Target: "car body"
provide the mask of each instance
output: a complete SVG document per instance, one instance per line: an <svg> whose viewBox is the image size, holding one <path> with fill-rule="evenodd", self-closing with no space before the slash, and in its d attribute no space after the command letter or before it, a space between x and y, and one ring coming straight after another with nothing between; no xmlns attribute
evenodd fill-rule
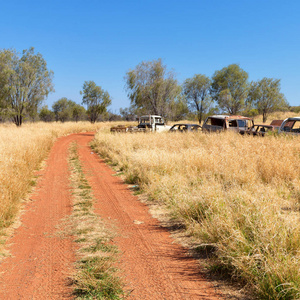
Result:
<svg viewBox="0 0 300 300"><path fill-rule="evenodd" d="M201 130L201 126L197 124L175 124L170 128L170 132L194 132L199 131Z"/></svg>
<svg viewBox="0 0 300 300"><path fill-rule="evenodd" d="M274 127L274 129L280 130L279 129L284 120L274 120L269 124Z"/></svg>
<svg viewBox="0 0 300 300"><path fill-rule="evenodd" d="M110 131L113 132L127 132L131 133L140 132L162 132L167 131L172 127L168 125L166 125L164 120L161 116L157 115L145 115L137 119L138 121L138 125L136 126L132 126L120 125L112 127L111 127Z"/></svg>
<svg viewBox="0 0 300 300"><path fill-rule="evenodd" d="M161 116L157 115L144 115L139 118L139 122L137 127L139 131L144 130L148 131L147 130L159 132L167 131L172 127L167 125L166 124L164 120Z"/></svg>
<svg viewBox="0 0 300 300"><path fill-rule="evenodd" d="M239 132L237 133L243 134L253 128L254 124L253 119L248 117L233 115L214 115L206 118L202 127L203 132L211 132L230 131Z"/></svg>
<svg viewBox="0 0 300 300"><path fill-rule="evenodd" d="M300 117L292 117L284 120L280 127L278 132L281 133L296 135L300 135Z"/></svg>
<svg viewBox="0 0 300 300"><path fill-rule="evenodd" d="M264 137L268 132L274 132L276 131L276 127L271 125L259 124L255 124L252 129L246 133L253 135L254 136L260 136Z"/></svg>

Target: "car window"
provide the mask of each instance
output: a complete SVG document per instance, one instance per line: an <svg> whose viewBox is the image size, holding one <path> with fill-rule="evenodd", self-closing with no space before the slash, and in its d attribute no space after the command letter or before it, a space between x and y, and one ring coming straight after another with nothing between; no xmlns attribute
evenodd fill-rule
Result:
<svg viewBox="0 0 300 300"><path fill-rule="evenodd" d="M295 121L292 127L291 132L293 132L300 133L300 121Z"/></svg>
<svg viewBox="0 0 300 300"><path fill-rule="evenodd" d="M244 120L238 120L238 126L241 127L246 127L246 121Z"/></svg>
<svg viewBox="0 0 300 300"><path fill-rule="evenodd" d="M229 122L229 127L237 127L237 120L229 120L229 121L228 124Z"/></svg>

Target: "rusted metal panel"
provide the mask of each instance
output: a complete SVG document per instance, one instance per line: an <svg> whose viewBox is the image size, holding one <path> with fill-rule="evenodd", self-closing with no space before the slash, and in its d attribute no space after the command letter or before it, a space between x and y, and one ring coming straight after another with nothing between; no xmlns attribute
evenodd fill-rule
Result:
<svg viewBox="0 0 300 300"><path fill-rule="evenodd" d="M280 127L283 122L283 120L273 120L270 124L271 126Z"/></svg>

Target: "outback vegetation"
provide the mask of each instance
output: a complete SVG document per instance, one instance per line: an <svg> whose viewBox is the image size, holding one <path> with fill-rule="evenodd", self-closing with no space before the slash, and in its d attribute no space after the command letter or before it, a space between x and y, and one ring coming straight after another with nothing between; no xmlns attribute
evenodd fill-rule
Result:
<svg viewBox="0 0 300 300"><path fill-rule="evenodd" d="M125 174L127 182L138 184L141 190L151 199L167 207L172 218L181 224L192 237L199 250L211 251L211 270L228 274L233 278L248 285L260 299L297 299L300 294L299 266L300 260L300 227L299 220L300 198L300 137L270 136L262 139L232 134L175 134L129 134L119 135L109 134L103 129L97 133L93 146L97 151Z"/></svg>
<svg viewBox="0 0 300 300"><path fill-rule="evenodd" d="M27 50L24 50L21 57L15 50L0 50L0 104L1 114L11 118L14 123L18 126L21 126L24 120L24 115L32 116L37 113L37 109L48 95L48 94L54 90L52 82L53 72L48 70L46 62L40 53L34 54L34 47Z"/></svg>
<svg viewBox="0 0 300 300"><path fill-rule="evenodd" d="M24 121L35 121L39 120L47 122L54 121L58 122L88 120L93 124L97 121L132 120L137 116L144 114L152 114L161 115L172 122L184 119L197 120L200 124L207 114L217 113L242 114L246 116L254 116L263 113L263 120L266 121L270 113L289 109L289 104L280 90L280 79L264 78L255 82L248 82L249 74L238 65L233 64L216 71L211 78L203 74L195 74L192 78L188 78L181 84L177 81L174 70L168 70L161 59L140 62L135 68L128 71L124 77L126 91L131 102L129 108L120 108L120 114L116 114L106 110L111 103L111 95L93 81L85 81L79 93L83 96L81 105L66 97L59 98L53 105L51 110L47 106L42 106L43 102L54 89L52 81L54 72L48 69L46 61L40 53L35 54L33 46L27 50L23 50L22 55L11 49L0 49L0 121L13 121L17 126L21 126Z"/></svg>
<svg viewBox="0 0 300 300"><path fill-rule="evenodd" d="M211 270L228 274L233 278L248 285L260 299L300 299L300 227L299 223L300 199L300 137L269 135L262 139L228 133L216 134L136 134L116 135L109 133L110 123L95 123L100 120L122 119L129 121L142 114L159 114L171 121L187 119L202 121L208 113L240 114L256 117L256 121L265 123L268 118L282 119L293 114L278 113L289 109L299 115L299 107L290 107L280 89L280 79L264 78L255 82L248 82L249 74L235 63L216 71L210 78L202 74L197 74L179 84L173 71L168 71L161 59L141 63L125 74L126 89L132 106L120 110L121 116L107 112L107 108L111 103L111 96L93 81L85 81L82 88L82 104L86 105L87 109L66 97L57 100L50 111L47 106L41 107L43 101L54 89L52 82L53 72L49 70L43 56L30 48L21 55L14 50L0 50L0 121L5 123L0 125L0 229L2 236L13 222L21 207L21 203L35 183L34 173L46 157L56 138L73 132L98 131L93 146L99 154L118 167L125 174L127 182L136 184L149 198L168 208L171 217L185 228L199 251L209 251L211 255ZM76 194L75 215L81 219L86 213L95 222L94 227L101 227L92 212L86 210L92 207L91 196L88 192L89 188L83 179L74 148L72 154L73 182L85 188L79 194L87 200L84 204ZM87 291L90 279L99 289L106 290L86 269L95 269L102 274L98 264L99 260L92 254L87 258L82 258L79 267L82 271L77 279L79 296L94 297L94 287ZM103 271L108 280L106 293L121 294L121 284ZM99 238L94 246L95 240L84 241L83 245L95 250L104 245ZM26 123L25 120L42 120L49 123ZM81 241L81 227L75 229ZM82 122L78 120L88 120L92 123ZM77 123L67 123L70 119Z"/></svg>
<svg viewBox="0 0 300 300"><path fill-rule="evenodd" d="M268 136L263 139L229 134L138 134L115 135L108 133L112 123L68 122L64 123L41 123L25 124L20 128L7 124L0 125L0 146L1 232L5 235L5 228L11 225L21 206L21 202L35 183L34 172L40 165L47 155L56 138L73 132L90 131L98 131L93 146L102 155L123 171L128 182L138 184L141 191L147 194L149 198L169 208L171 218L182 224L199 249L213 249L211 269L215 271L225 272L237 280L248 284L261 299L295 299L299 293L300 283L299 265L300 227L299 223L300 183L300 142L299 137ZM298 114L294 113L281 114L277 113L270 116L274 119L281 119ZM257 118L257 122L262 122L262 116Z"/></svg>

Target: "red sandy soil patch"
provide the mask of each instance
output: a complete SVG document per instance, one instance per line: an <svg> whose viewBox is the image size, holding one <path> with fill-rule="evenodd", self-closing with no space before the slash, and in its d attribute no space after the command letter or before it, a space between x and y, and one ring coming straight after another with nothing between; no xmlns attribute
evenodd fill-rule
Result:
<svg viewBox="0 0 300 300"><path fill-rule="evenodd" d="M68 279L69 274L73 271L73 263L75 259L75 246L70 238L62 238L57 235L57 228L65 217L71 214L71 195L67 162L68 148L71 142L76 141L79 145L78 149L80 158L96 199L95 210L101 217L113 223L117 228L119 235L114 241L121 253L119 267L126 283L126 290L130 292L128 299L209 299L213 300L222 298L213 287L201 274L199 265L196 260L187 255L187 250L174 241L167 230L161 226L157 220L150 215L148 207L137 199L119 177L91 150L88 144L93 138L93 133L83 133L61 138L56 142L47 161L47 167L41 172L41 176L35 193L30 198L34 201L27 202L21 218L21 225L15 232L9 243L11 257L5 258L0 266L0 299L72 299L72 288Z"/></svg>

